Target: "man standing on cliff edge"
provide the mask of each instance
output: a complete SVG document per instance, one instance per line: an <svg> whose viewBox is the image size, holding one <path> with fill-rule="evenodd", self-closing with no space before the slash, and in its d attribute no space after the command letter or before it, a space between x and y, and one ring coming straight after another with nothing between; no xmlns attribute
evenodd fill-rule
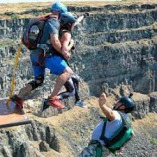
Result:
<svg viewBox="0 0 157 157"><path fill-rule="evenodd" d="M35 79L25 85L25 87L20 90L19 94L12 97L12 101L21 108L23 108L23 98L29 93L33 90L42 85L44 78L45 72L45 68L48 68L52 74L58 75L57 79L56 84L52 93L49 97L48 100L48 104L54 107L59 108L64 108L64 105L60 103L59 99L56 96L61 88L70 77L73 72L66 62L63 58L67 58L68 53L63 53L61 44L59 38L59 30L60 26L59 19L62 13L68 12L67 11L67 7L65 6L61 3L57 2L58 3L54 3L51 7L51 18L46 21L43 30L43 34L37 48L36 49L31 51L31 55L30 56ZM48 47L48 49L45 55L45 49L44 51L43 45L47 47ZM43 59L40 58L44 56L44 61L43 63Z"/></svg>

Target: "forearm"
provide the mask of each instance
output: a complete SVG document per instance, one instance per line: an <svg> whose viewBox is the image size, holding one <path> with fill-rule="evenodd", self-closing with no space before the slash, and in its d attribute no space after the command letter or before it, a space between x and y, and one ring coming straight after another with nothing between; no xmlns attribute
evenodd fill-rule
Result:
<svg viewBox="0 0 157 157"><path fill-rule="evenodd" d="M59 40L55 40L52 42L52 46L56 49L54 50L57 50L57 52L62 53L62 49L61 44Z"/></svg>
<svg viewBox="0 0 157 157"><path fill-rule="evenodd" d="M111 119L111 121L115 119L115 115L113 113L112 109L108 107L105 105L106 101L107 98L105 93L102 93L99 98L99 105L102 111L106 116L110 121Z"/></svg>
<svg viewBox="0 0 157 157"><path fill-rule="evenodd" d="M71 41L70 44L68 46L67 50L70 51L74 45Z"/></svg>
<svg viewBox="0 0 157 157"><path fill-rule="evenodd" d="M62 52L65 53L70 51L74 44L73 40L67 40L63 42L62 48Z"/></svg>
<svg viewBox="0 0 157 157"><path fill-rule="evenodd" d="M104 104L105 105L100 105L100 107L102 111L105 115L106 117L110 117L112 114L112 109L111 109Z"/></svg>
<svg viewBox="0 0 157 157"><path fill-rule="evenodd" d="M59 52L57 53L62 53L62 49L61 51L62 47L61 49L62 46L60 41L58 37L58 34L52 34L54 33L50 34L51 42L52 45L55 50Z"/></svg>
<svg viewBox="0 0 157 157"><path fill-rule="evenodd" d="M70 44L66 42L64 42L64 44L62 46L62 54L65 55L70 54L70 51L73 44Z"/></svg>
<svg viewBox="0 0 157 157"><path fill-rule="evenodd" d="M70 52L62 48L62 55L65 55Z"/></svg>
<svg viewBox="0 0 157 157"><path fill-rule="evenodd" d="M71 34L67 32L62 36L61 40L62 42L62 54L64 54L69 53L74 44L74 42L71 38Z"/></svg>

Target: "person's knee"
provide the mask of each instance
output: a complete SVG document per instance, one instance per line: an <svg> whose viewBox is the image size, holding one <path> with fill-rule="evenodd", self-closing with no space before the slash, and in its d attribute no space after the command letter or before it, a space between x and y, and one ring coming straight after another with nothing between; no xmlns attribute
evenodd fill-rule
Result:
<svg viewBox="0 0 157 157"><path fill-rule="evenodd" d="M70 96L74 96L75 94L75 89L73 85L73 83L70 83L72 82L68 80L64 85L68 93L69 91L70 95Z"/></svg>
<svg viewBox="0 0 157 157"><path fill-rule="evenodd" d="M73 81L74 82L78 84L80 80L79 76L75 74L72 74L71 77Z"/></svg>
<svg viewBox="0 0 157 157"><path fill-rule="evenodd" d="M73 89L72 91L71 89L70 95L71 97L75 95L75 89Z"/></svg>
<svg viewBox="0 0 157 157"><path fill-rule="evenodd" d="M69 92L69 96L74 96L75 94L75 90L74 86L67 86L69 87L65 89L67 89L67 92ZM65 85L66 87L66 84Z"/></svg>
<svg viewBox="0 0 157 157"><path fill-rule="evenodd" d="M44 76L41 75L37 77L36 76L35 80L29 82L28 85L29 83L32 87L32 91L33 90L42 85L44 81Z"/></svg>
<svg viewBox="0 0 157 157"><path fill-rule="evenodd" d="M73 73L73 72L70 67L68 68L66 68L63 72L62 74L63 78L68 80L71 76Z"/></svg>
<svg viewBox="0 0 157 157"><path fill-rule="evenodd" d="M73 73L72 69L68 66L67 66L63 72L69 74L71 76Z"/></svg>

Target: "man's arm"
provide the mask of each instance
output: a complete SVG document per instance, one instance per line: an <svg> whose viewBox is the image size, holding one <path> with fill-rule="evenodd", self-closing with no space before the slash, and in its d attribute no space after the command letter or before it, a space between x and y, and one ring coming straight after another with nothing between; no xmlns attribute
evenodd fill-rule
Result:
<svg viewBox="0 0 157 157"><path fill-rule="evenodd" d="M73 40L71 38L71 34L67 32L63 34L65 35L62 36L62 42L63 40L62 47L62 51L64 54L64 50L66 52L69 52L73 46L74 44Z"/></svg>
<svg viewBox="0 0 157 157"><path fill-rule="evenodd" d="M58 34L54 34L52 33L50 34L51 42L52 46L60 53L62 53L62 49L61 51L62 47L58 36Z"/></svg>
<svg viewBox="0 0 157 157"><path fill-rule="evenodd" d="M71 38L71 34L67 32L65 34L64 32L64 36L63 34L61 41L62 39L62 54L66 57L64 58L69 59L71 55L69 51L70 51L74 44L74 42Z"/></svg>
<svg viewBox="0 0 157 157"><path fill-rule="evenodd" d="M99 98L99 105L102 111L109 120L111 120L111 121L115 119L115 116L111 108L110 108L105 105L106 101L106 97L105 93L102 93Z"/></svg>

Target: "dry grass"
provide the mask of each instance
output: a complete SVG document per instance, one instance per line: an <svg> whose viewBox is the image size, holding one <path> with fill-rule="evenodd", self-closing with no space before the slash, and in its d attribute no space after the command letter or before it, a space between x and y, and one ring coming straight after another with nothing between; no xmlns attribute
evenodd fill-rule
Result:
<svg viewBox="0 0 157 157"><path fill-rule="evenodd" d="M1 18L6 19L10 18L12 17L6 14L9 13L13 13L18 14L18 17L23 18L33 16L28 14L23 14L24 12L33 10L34 9L41 10L45 8L45 9L49 7L52 4L48 3L38 3L40 4L34 3L16 3L18 4L14 3L16 4L12 3L14 4L0 4L0 18L3 19Z"/></svg>
<svg viewBox="0 0 157 157"><path fill-rule="evenodd" d="M24 14L25 11L30 11L34 9L41 10L45 8L45 9L50 7L51 5L51 3L47 2L46 3L42 2L40 3L26 3L8 4L0 4L0 19L16 18L15 17L17 16L21 18L32 17L32 15L28 14ZM100 1L82 2L65 2L64 4L72 6L88 6L95 7L102 6L110 4L110 5L114 4L123 4L140 3L157 3L157 0L125 0L121 2L104 2ZM16 15L8 15L8 13L13 13Z"/></svg>
<svg viewBox="0 0 157 157"><path fill-rule="evenodd" d="M157 115L153 113L149 113L145 118L137 120L133 123L134 129L138 130L143 129L141 130L145 130L146 127L148 127L152 126L150 127L156 130L157 128Z"/></svg>
<svg viewBox="0 0 157 157"><path fill-rule="evenodd" d="M157 0L121 0L123 1L111 2L113 1L109 2L98 1L84 2L66 2L65 4L71 5L82 6L89 6L93 7L102 6L110 4L114 5L115 4L125 4L140 3L157 3Z"/></svg>

